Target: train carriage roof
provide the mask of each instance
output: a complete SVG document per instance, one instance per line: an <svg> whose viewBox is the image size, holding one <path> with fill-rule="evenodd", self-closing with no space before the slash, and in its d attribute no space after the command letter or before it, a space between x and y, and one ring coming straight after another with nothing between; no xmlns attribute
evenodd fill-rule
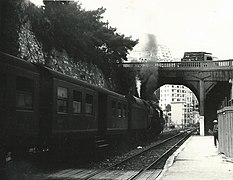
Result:
<svg viewBox="0 0 233 180"><path fill-rule="evenodd" d="M17 57L0 51L0 63L3 64L14 67L18 69L23 69L27 71L30 71L31 73L38 74L38 71L36 67L31 63L27 61ZM2 67L2 66L0 67L1 69Z"/></svg>
<svg viewBox="0 0 233 180"><path fill-rule="evenodd" d="M42 75L46 78L54 78L65 81L82 86L85 88L89 88L104 94L114 96L114 97L124 101L126 101L125 96L109 90L104 88L103 88L93 85L81 80L75 78L64 74L53 70L40 64L36 64L28 62L23 59L17 57L0 51L0 69L4 67L4 64L15 67L16 68L23 69L27 71L30 71L30 73L38 74Z"/></svg>
<svg viewBox="0 0 233 180"><path fill-rule="evenodd" d="M95 85L90 84L86 82L75 78L70 76L57 71L51 69L47 67L39 65L36 65L43 71L47 71L51 77L49 78L55 78L61 80L62 80L75 84L77 84L83 87L92 89L98 91L98 92L114 96L120 99L125 100L125 96L109 90L104 88L99 87Z"/></svg>

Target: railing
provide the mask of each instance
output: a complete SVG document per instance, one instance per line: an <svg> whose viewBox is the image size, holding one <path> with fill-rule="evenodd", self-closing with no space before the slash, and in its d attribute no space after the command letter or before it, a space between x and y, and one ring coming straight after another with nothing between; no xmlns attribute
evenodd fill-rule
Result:
<svg viewBox="0 0 233 180"><path fill-rule="evenodd" d="M179 62L142 62L131 62L123 63L123 66L126 67L132 67L137 68L149 66L159 67L166 68L221 68L228 67L226 68L233 67L233 60L222 60L220 61L201 61Z"/></svg>

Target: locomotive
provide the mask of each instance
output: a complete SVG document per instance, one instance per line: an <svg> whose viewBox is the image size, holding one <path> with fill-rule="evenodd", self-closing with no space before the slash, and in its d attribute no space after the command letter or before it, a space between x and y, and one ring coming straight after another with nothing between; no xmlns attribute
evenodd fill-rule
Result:
<svg viewBox="0 0 233 180"><path fill-rule="evenodd" d="M138 133L150 131L159 135L163 128L163 115L161 110L158 105L152 103L141 99L129 94L125 96L116 93L87 83L63 74L41 65L33 64L14 56L0 52L0 96L0 149L7 153L13 149L26 148L40 146L47 146L68 140L74 142L91 140L98 136L108 137L128 133Z"/></svg>

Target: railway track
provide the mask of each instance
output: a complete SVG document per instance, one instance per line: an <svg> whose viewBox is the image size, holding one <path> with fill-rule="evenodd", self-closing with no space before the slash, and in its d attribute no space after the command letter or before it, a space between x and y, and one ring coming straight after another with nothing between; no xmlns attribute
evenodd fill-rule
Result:
<svg viewBox="0 0 233 180"><path fill-rule="evenodd" d="M158 176L163 168L167 158L191 135L192 131L187 130L179 133L171 137L164 140L157 144L146 149L115 164L103 169L89 169L91 170L83 169L69 169L65 170L52 174L47 177L49 179L80 179L84 180L103 179L122 179L120 180L126 179L130 180L137 179L149 179L150 176L154 178Z"/></svg>

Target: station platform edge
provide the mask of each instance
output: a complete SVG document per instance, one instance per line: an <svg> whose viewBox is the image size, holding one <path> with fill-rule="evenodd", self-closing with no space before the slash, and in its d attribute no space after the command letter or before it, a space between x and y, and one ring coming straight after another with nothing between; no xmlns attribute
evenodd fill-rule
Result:
<svg viewBox="0 0 233 180"><path fill-rule="evenodd" d="M191 136L183 145L179 147L177 151L175 151L171 157L167 160L164 168L160 174L156 179L157 180L205 180L209 179L214 180L233 180L233 160L220 153L214 145L214 141L213 136Z"/></svg>

